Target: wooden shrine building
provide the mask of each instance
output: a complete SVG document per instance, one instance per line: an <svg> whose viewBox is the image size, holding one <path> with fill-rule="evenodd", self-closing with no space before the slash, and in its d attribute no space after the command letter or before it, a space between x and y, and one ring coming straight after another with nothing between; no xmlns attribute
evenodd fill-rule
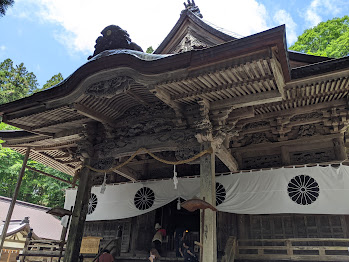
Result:
<svg viewBox="0 0 349 262"><path fill-rule="evenodd" d="M72 183L79 187L67 191L66 208L74 207L65 254L65 261L77 261L82 236L100 236L105 241L116 237L118 226L122 226L121 258L145 258L150 248L156 222L162 224L169 234L163 242L163 256L170 256L173 251L173 232L176 226L187 226L191 239L201 242L202 261L241 261L250 260L347 261L349 240L349 180L345 137L349 123L348 106L349 74L349 57L333 59L302 54L287 50L284 25L246 37L238 37L203 20L198 7L189 2L175 26L153 54L146 54L131 40L126 32L115 26L106 27L96 42L95 51L88 61L60 84L26 98L0 106L0 114L4 122L23 130L0 132L1 139L6 141L3 145L72 176ZM197 197L217 208L217 212L207 209L190 213L176 204Z"/></svg>

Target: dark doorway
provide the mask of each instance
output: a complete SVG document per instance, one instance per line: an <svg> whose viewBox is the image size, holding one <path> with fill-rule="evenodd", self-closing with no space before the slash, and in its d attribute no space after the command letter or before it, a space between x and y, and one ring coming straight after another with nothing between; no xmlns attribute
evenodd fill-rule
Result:
<svg viewBox="0 0 349 262"><path fill-rule="evenodd" d="M193 245L195 241L199 241L200 223L200 211L198 210L191 212L188 211L183 208L178 209L178 199L177 199L162 207L156 210L156 222L161 224L163 228L167 230L167 235L164 245L166 246L165 249L169 252L174 252L174 233L177 227L182 227L187 230L186 239ZM180 199L181 203L186 200Z"/></svg>

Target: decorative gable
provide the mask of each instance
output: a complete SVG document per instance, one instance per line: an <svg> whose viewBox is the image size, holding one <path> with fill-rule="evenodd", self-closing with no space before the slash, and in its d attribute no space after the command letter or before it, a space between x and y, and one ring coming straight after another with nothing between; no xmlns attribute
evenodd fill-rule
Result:
<svg viewBox="0 0 349 262"><path fill-rule="evenodd" d="M180 42L174 49L172 52L173 53L180 53L193 50L205 48L211 46L210 44L201 40L200 40L197 38L189 31Z"/></svg>
<svg viewBox="0 0 349 262"><path fill-rule="evenodd" d="M236 40L237 38L224 32L217 28L213 25L208 22L204 21L201 14L194 13L190 8L182 11L180 18L175 25L171 31L155 51L154 54L168 54L179 53L189 51L195 49L200 49L214 46L220 44L225 43L229 41Z"/></svg>

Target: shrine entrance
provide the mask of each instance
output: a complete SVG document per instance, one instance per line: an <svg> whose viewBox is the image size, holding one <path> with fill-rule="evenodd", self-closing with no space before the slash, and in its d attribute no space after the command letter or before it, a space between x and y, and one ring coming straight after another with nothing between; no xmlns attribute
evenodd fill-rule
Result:
<svg viewBox="0 0 349 262"><path fill-rule="evenodd" d="M183 208L179 208L178 203L178 198L168 204L156 210L155 221L156 223L160 223L165 230L166 228L167 235L164 239L163 246L163 250L166 250L166 256L174 256L175 248L174 233L177 228L183 228L187 231L186 235L186 239L194 248L194 241L200 241L200 211L198 210L190 212ZM186 200L180 199L181 203Z"/></svg>

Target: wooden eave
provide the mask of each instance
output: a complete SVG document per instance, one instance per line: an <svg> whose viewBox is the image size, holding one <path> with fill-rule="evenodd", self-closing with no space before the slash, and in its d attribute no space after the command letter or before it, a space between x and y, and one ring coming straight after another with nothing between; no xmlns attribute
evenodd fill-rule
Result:
<svg viewBox="0 0 349 262"><path fill-rule="evenodd" d="M307 107L325 103L338 104L337 100L342 104L346 103L344 98L346 98L349 90L349 57L344 57L344 58L328 60L313 64L292 69L291 73L292 79L285 85L285 98L283 101L262 105L255 106L255 115L269 114L273 112L277 112L299 108Z"/></svg>
<svg viewBox="0 0 349 262"><path fill-rule="evenodd" d="M188 75L183 78L163 81L154 86L152 90L158 97L164 101L170 100L179 107L183 107L196 104L197 99L204 99L208 101L211 109L228 108L230 107L237 108L273 102L280 101L284 98L284 84L290 80L289 68L285 46L285 30L284 25L261 33L202 50L192 51L193 54L190 67L188 69Z"/></svg>
<svg viewBox="0 0 349 262"><path fill-rule="evenodd" d="M127 100L130 96L126 94L116 96L106 103L105 99L84 95L83 90L79 90L83 85L92 84L103 79L110 78L117 74L131 75L140 85L135 92L138 97L144 98L145 102L153 103L157 98L147 90L147 86L153 86L165 81L171 81L185 77L195 78L201 74L210 74L214 71L230 67L245 67L246 61L254 61L258 64L254 56L260 57L261 53L267 53L279 66L279 76L286 81L290 79L284 39L285 33L284 25L255 35L202 50L187 52L152 61L145 61L128 54L121 54L102 57L87 63L81 67L66 80L51 89L40 92L28 97L0 106L0 111L4 122L32 132L48 135L53 135L58 132L62 132L66 129L78 128L84 123L93 119L94 114L104 115L106 119L114 120L121 116L124 111L137 104L141 104L141 101ZM76 103L92 112L82 113L72 106ZM111 104L117 105L113 112ZM100 113L104 110L109 110L108 113Z"/></svg>
<svg viewBox="0 0 349 262"><path fill-rule="evenodd" d="M1 145L12 149L21 154L25 154L27 146L31 148L31 150L29 158L33 160L44 164L69 175L74 176L75 170L80 168L82 163L80 159L74 158L72 153L71 149L76 148L80 138L79 134L68 135L63 137L53 138L48 136L36 134L21 130L16 130L14 131L0 132L0 139L7 141Z"/></svg>
<svg viewBox="0 0 349 262"><path fill-rule="evenodd" d="M289 59L290 67L293 68L304 66L311 64L317 63L325 61L331 60L331 58L318 56L311 55L298 52L290 50L288 50L288 55Z"/></svg>
<svg viewBox="0 0 349 262"><path fill-rule="evenodd" d="M205 22L194 14L189 10L183 10L178 21L177 22L170 32L159 46L154 52L154 54L166 54L170 52L179 42L183 36L183 34L190 25L199 29L202 29L205 34L217 40L217 44L223 43L237 39L232 36L228 35L218 30Z"/></svg>

